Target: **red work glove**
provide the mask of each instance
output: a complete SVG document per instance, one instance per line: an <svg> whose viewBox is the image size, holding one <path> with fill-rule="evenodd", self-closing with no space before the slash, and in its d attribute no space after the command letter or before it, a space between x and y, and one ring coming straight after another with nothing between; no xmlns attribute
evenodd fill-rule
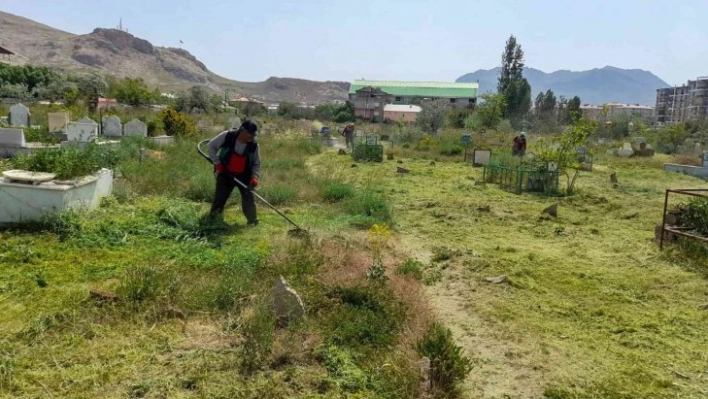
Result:
<svg viewBox="0 0 708 399"><path fill-rule="evenodd" d="M219 174L220 173L224 171L224 165L221 163L214 165L214 169L215 173Z"/></svg>
<svg viewBox="0 0 708 399"><path fill-rule="evenodd" d="M251 186L255 188L258 185L259 181L258 177L254 176L251 180Z"/></svg>

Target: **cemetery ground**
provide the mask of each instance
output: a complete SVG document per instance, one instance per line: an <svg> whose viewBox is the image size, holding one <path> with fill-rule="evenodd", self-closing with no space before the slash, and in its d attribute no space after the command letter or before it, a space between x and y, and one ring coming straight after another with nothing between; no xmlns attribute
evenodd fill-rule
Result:
<svg viewBox="0 0 708 399"><path fill-rule="evenodd" d="M700 398L708 393L707 268L699 250L687 251L670 246L661 253L653 239L655 223L660 222L665 187L707 187L703 180L661 171L665 155L647 159L596 158L593 172L581 172L574 196L555 198L506 192L482 182L482 169L463 164L457 151L440 152L393 148L394 160L353 165L352 160L299 139L275 141L265 133L262 140L263 172L261 193L312 233L312 241L286 237L287 224L259 203L260 226L247 230L237 204L227 210L224 225L203 219L213 192L211 169L194 151L195 142L185 141L141 162L130 157L119 164L114 194L91 214L71 214L0 232L0 395L11 397L330 398L407 398L420 396L419 355L414 348L435 318L451 329L473 364L461 397L498 398ZM267 308L268 293L278 275L283 275L304 300L308 318L279 328ZM541 215L542 209L559 202L558 218ZM387 278L375 267L380 254ZM620 183L613 187L608 176L615 171ZM409 174L396 174L398 166L411 170Z"/></svg>
<svg viewBox="0 0 708 399"><path fill-rule="evenodd" d="M410 258L408 269L418 269L434 310L442 319L475 362L464 387L469 398L702 398L708 396L708 264L705 251L675 248L669 245L662 253L654 239L654 226L661 222L665 189L671 187L708 188L704 180L661 171L669 156L624 159L611 157L597 159L592 172L581 172L575 196L551 198L529 194L518 195L501 190L495 185L481 185L483 169L441 159L431 166L432 152L426 157L399 148L391 150L409 158L377 164L362 163L351 169L351 161L327 152L314 163L331 171L335 163L344 181L383 187L392 200L396 231L402 242L399 258ZM544 208L558 202L558 218L542 215ZM614 186L609 182L611 173L616 172L620 184ZM396 174L397 166L409 168L410 174Z"/></svg>

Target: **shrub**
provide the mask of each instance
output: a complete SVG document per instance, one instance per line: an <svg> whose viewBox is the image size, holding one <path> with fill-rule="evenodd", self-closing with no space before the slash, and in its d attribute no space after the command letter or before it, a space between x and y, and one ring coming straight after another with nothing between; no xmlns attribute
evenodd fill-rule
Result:
<svg viewBox="0 0 708 399"><path fill-rule="evenodd" d="M396 273L400 275L409 276L417 280L422 280L423 276L423 264L418 260L413 258L409 258L405 261L396 268Z"/></svg>
<svg viewBox="0 0 708 399"><path fill-rule="evenodd" d="M321 195L325 201L331 203L338 202L354 197L355 193L354 189L350 186L346 184L334 181L329 181L323 184L321 191Z"/></svg>
<svg viewBox="0 0 708 399"><path fill-rule="evenodd" d="M433 389L448 393L454 393L459 382L465 379L472 369L472 363L471 359L462 353L462 349L455 344L451 331L438 323L433 323L430 327L425 336L416 343L415 347L420 356L424 356L430 358L430 380Z"/></svg>
<svg viewBox="0 0 708 399"><path fill-rule="evenodd" d="M380 348L395 344L398 333L406 318L406 308L400 301L396 299L389 290L377 284L368 286L338 287L329 292L328 296L338 302L337 309L331 313L331 339L335 344L362 349L366 347Z"/></svg>
<svg viewBox="0 0 708 399"><path fill-rule="evenodd" d="M708 199L700 198L696 198L687 203L689 204L679 206L677 211L674 212L677 214L677 221L680 226L696 229L695 232L701 235L708 237Z"/></svg>
<svg viewBox="0 0 708 399"><path fill-rule="evenodd" d="M166 135L170 136L185 137L194 136L197 132L197 128L193 121L187 116L178 112L172 108L167 108L160 112L159 117L162 123L162 126Z"/></svg>
<svg viewBox="0 0 708 399"><path fill-rule="evenodd" d="M255 309L253 313L247 320L245 324L243 333L245 340L241 348L242 359L241 366L243 372L249 374L259 369L265 362L272 351L275 328L275 313L263 303Z"/></svg>

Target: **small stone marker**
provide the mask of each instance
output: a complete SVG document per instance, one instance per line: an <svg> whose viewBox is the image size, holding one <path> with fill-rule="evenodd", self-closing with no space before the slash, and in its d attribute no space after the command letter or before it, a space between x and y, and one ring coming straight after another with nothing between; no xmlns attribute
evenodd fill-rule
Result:
<svg viewBox="0 0 708 399"><path fill-rule="evenodd" d="M347 155L346 151L343 149L339 149L338 151L338 155Z"/></svg>
<svg viewBox="0 0 708 399"><path fill-rule="evenodd" d="M77 121L69 123L67 127L67 141L91 142L98 136L98 124L90 118L85 117Z"/></svg>
<svg viewBox="0 0 708 399"><path fill-rule="evenodd" d="M508 277L505 275L500 275L502 276L494 277L488 277L484 279L484 281L493 284L500 284L508 281Z"/></svg>
<svg viewBox="0 0 708 399"><path fill-rule="evenodd" d="M287 326L290 322L300 320L305 317L305 308L303 303L297 292L291 288L285 279L281 276L279 276L271 290L271 295L273 299L273 308L274 308L278 325L283 326Z"/></svg>
<svg viewBox="0 0 708 399"><path fill-rule="evenodd" d="M550 206L543 210L542 214L547 214L555 218L557 217L558 207L558 203L557 203Z"/></svg>
<svg viewBox="0 0 708 399"><path fill-rule="evenodd" d="M612 173L610 176L610 182L613 184L618 184L618 181L616 173Z"/></svg>
<svg viewBox="0 0 708 399"><path fill-rule="evenodd" d="M67 127L70 121L69 113L65 112L56 112L47 114L48 124L48 133L64 133L67 131Z"/></svg>
<svg viewBox="0 0 708 399"><path fill-rule="evenodd" d="M118 137L122 136L122 124L120 118L114 115L109 116L104 116L102 119L103 131L103 135L109 137Z"/></svg>
<svg viewBox="0 0 708 399"><path fill-rule="evenodd" d="M394 158L394 154L392 153L388 153L387 156L387 160L393 160Z"/></svg>
<svg viewBox="0 0 708 399"><path fill-rule="evenodd" d="M30 127L30 112L29 108L20 103L11 106L8 120L11 126L17 126Z"/></svg>
<svg viewBox="0 0 708 399"><path fill-rule="evenodd" d="M397 173L402 174L407 174L411 172L407 169L402 167L397 167Z"/></svg>
<svg viewBox="0 0 708 399"><path fill-rule="evenodd" d="M147 125L143 122L138 119L134 119L124 125L124 136L132 136L147 137Z"/></svg>
<svg viewBox="0 0 708 399"><path fill-rule="evenodd" d="M26 145L23 129L9 128L0 128L0 147L25 147Z"/></svg>
<svg viewBox="0 0 708 399"><path fill-rule="evenodd" d="M429 165L430 166L435 166L436 164L436 162L435 161L431 161Z"/></svg>

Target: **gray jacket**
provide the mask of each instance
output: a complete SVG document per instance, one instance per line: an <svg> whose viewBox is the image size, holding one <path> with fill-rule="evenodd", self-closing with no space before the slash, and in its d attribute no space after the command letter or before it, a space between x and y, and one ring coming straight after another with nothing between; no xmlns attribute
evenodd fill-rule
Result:
<svg viewBox="0 0 708 399"><path fill-rule="evenodd" d="M228 130L222 132L211 140L208 142L208 153L210 158L214 165L222 163L218 156L219 149L224 143ZM260 161L259 148L257 145L252 164L252 175L259 176L261 163ZM234 148L234 152L239 155L243 155L248 144L242 144L237 139Z"/></svg>

